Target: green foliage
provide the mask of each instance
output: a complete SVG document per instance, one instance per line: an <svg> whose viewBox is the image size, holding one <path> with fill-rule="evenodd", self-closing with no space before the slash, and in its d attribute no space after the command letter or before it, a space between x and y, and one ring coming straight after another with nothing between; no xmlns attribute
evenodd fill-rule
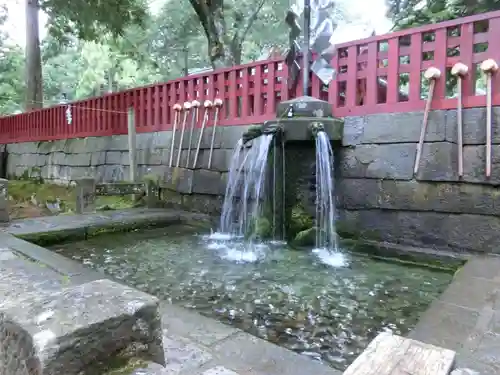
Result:
<svg viewBox="0 0 500 375"><path fill-rule="evenodd" d="M123 35L127 26L136 24L144 27L147 17L147 4L145 0L87 0L83 1L51 0L40 0L39 4L41 9L48 15L49 19L48 23L49 33L60 41L66 41L68 35L73 35L82 40L86 40L95 41L100 39L102 35L108 32L115 36Z"/></svg>
<svg viewBox="0 0 500 375"><path fill-rule="evenodd" d="M21 48L9 41L8 35L5 31L0 31L0 69L1 73L0 86L0 114L7 114L22 110L20 104L21 103L24 91L24 84L22 77L24 66L24 54ZM4 27L7 17L7 11L5 6L0 6L0 28Z"/></svg>
<svg viewBox="0 0 500 375"><path fill-rule="evenodd" d="M465 0L427 0L424 2L417 0L388 0L387 2L389 9L388 15L394 20L395 25L395 29L404 29L422 25L436 23L444 21L500 9L500 0L485 0L473 2Z"/></svg>

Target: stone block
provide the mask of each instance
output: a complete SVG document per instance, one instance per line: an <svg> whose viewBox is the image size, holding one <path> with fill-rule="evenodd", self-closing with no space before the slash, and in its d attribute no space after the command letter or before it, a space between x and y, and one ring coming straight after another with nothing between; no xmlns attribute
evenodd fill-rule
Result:
<svg viewBox="0 0 500 375"><path fill-rule="evenodd" d="M102 151L95 151L91 153L91 157L90 164L92 166L104 165L106 162L106 152Z"/></svg>
<svg viewBox="0 0 500 375"><path fill-rule="evenodd" d="M95 211L95 180L92 176L88 178L81 178L76 180L76 213L80 214L87 213Z"/></svg>
<svg viewBox="0 0 500 375"><path fill-rule="evenodd" d="M193 170L184 168L178 168L174 167L170 168L166 167L164 178L160 185L170 190L183 194L191 194L193 187Z"/></svg>
<svg viewBox="0 0 500 375"><path fill-rule="evenodd" d="M500 240L500 217L492 216L468 214L457 214L430 212L419 212L388 210L343 210L341 214L342 228L352 228L358 233L368 233L372 239L417 246L441 248L457 251L470 251L488 253L499 253L498 244Z"/></svg>
<svg viewBox="0 0 500 375"><path fill-rule="evenodd" d="M458 181L458 149L456 144L448 142L436 142L434 143L424 143L417 177L418 180L436 181Z"/></svg>
<svg viewBox="0 0 500 375"><path fill-rule="evenodd" d="M136 134L136 149L137 151L146 149L150 149L156 147L153 145L154 139L158 133L156 132L149 132L145 133L140 133Z"/></svg>
<svg viewBox="0 0 500 375"><path fill-rule="evenodd" d="M107 151L106 154L106 164L110 164L111 165L115 164L122 165L129 165L129 163L128 152L114 151Z"/></svg>
<svg viewBox="0 0 500 375"><path fill-rule="evenodd" d="M342 138L342 145L347 146L352 146L357 145L361 143L363 139L364 130L366 123L366 116L348 116L344 118L344 124Z"/></svg>
<svg viewBox="0 0 500 375"><path fill-rule="evenodd" d="M18 300L4 307L2 313L0 340L4 350L16 351L18 355L6 365L18 370L14 372L6 372L13 375L32 373L43 375L93 373L102 373L110 362L117 359L141 358L165 365L165 359L162 342L161 324L158 311L158 299L139 291L108 280L98 280L49 293L42 293Z"/></svg>
<svg viewBox="0 0 500 375"><path fill-rule="evenodd" d="M385 143L407 143L419 141L423 118L423 112L410 112L408 113L390 113L367 115L365 121L362 139L362 143L374 143L378 144ZM431 111L429 114L427 129L425 139L426 142L436 142L445 141L446 137L446 111L438 110L440 111Z"/></svg>
<svg viewBox="0 0 500 375"><path fill-rule="evenodd" d="M105 151L108 149L109 137L88 137L86 138L80 138L79 140L83 146L83 150L82 151L80 147L81 152L94 152Z"/></svg>
<svg viewBox="0 0 500 375"><path fill-rule="evenodd" d="M468 108L463 110L463 141L464 145L484 145L486 142L486 107L480 108ZM457 114L456 110L449 110L448 112L446 125L447 131L447 137L449 141L457 143ZM492 144L500 144L500 107L493 107L492 114Z"/></svg>
<svg viewBox="0 0 500 375"><path fill-rule="evenodd" d="M246 126L233 126L217 127L216 132L214 146L215 148L228 149L233 149L241 138L244 132L246 132L251 125ZM212 136L213 127L212 126L207 129L209 129L208 133Z"/></svg>
<svg viewBox="0 0 500 375"><path fill-rule="evenodd" d="M467 182L476 183L496 185L500 185L500 145L492 145L492 156L491 175L488 179L485 174L486 168L486 147L481 145L471 145L469 146L464 146L463 150L464 166L464 172L463 181Z"/></svg>
<svg viewBox="0 0 500 375"><path fill-rule="evenodd" d="M380 209L414 211L430 211L446 213L463 213L485 215L497 215L500 210L500 194L497 194L495 187L483 185L473 185L469 184L441 182L437 183L429 182L386 180L360 179L342 179L338 185L339 206L346 209Z"/></svg>
<svg viewBox="0 0 500 375"><path fill-rule="evenodd" d="M91 137L89 138L71 138L66 140L63 152L67 154L76 154L88 152L90 147L92 152L92 144L89 148L89 143L100 142L96 140L103 137Z"/></svg>
<svg viewBox="0 0 500 375"><path fill-rule="evenodd" d="M192 192L196 194L223 195L223 193L221 190L221 173L216 171L212 171L203 169L193 170Z"/></svg>
<svg viewBox="0 0 500 375"><path fill-rule="evenodd" d="M138 150L136 155L137 159L137 163L140 165L168 165L169 161L169 155L170 149L151 148L153 149L146 149Z"/></svg>
<svg viewBox="0 0 500 375"><path fill-rule="evenodd" d="M87 166L87 167L91 165L91 161L92 153L79 153L77 154L66 154L65 161L65 165L78 167L76 166Z"/></svg>
<svg viewBox="0 0 500 375"><path fill-rule="evenodd" d="M212 155L211 166L210 170L222 172L227 172L229 169L233 152L233 150L225 149L214 149ZM210 150L201 150L200 153L197 164L196 168L203 168L207 169L208 167L210 155Z"/></svg>
<svg viewBox="0 0 500 375"><path fill-rule="evenodd" d="M129 147L128 146L128 136L126 135L114 135L110 137L106 137L107 141L106 146L106 150L109 151L121 151L125 152L126 151L128 152Z"/></svg>
<svg viewBox="0 0 500 375"><path fill-rule="evenodd" d="M210 215L220 215L223 202L222 196L211 195L195 194L189 195L182 195L182 208L189 211L198 212Z"/></svg>
<svg viewBox="0 0 500 375"><path fill-rule="evenodd" d="M130 169L128 166L124 166L120 164L121 165L106 165L98 166L95 170L95 177L98 181L105 182L114 182L125 181L129 179L130 173Z"/></svg>
<svg viewBox="0 0 500 375"><path fill-rule="evenodd" d="M416 144L412 143L403 143L401 144L360 145L352 148L346 148L342 150L340 165L340 173L342 177L355 178L365 178L394 179L409 180L413 178L413 169L416 152Z"/></svg>
<svg viewBox="0 0 500 375"><path fill-rule="evenodd" d="M41 173L43 178L52 180L54 179L58 179L60 174L60 166L58 165L48 165L41 167Z"/></svg>

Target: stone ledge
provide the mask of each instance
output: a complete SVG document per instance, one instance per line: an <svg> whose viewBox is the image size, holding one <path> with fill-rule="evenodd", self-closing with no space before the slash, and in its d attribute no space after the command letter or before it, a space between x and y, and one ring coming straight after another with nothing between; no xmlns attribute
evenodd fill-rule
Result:
<svg viewBox="0 0 500 375"><path fill-rule="evenodd" d="M348 209L377 209L419 211L428 211L458 214L462 213L497 216L500 209L500 195L497 188L486 185L457 183L453 182L421 182L414 180L407 181L372 179L353 179L343 178L338 184L338 202L340 207Z"/></svg>
<svg viewBox="0 0 500 375"><path fill-rule="evenodd" d="M500 217L470 214L457 214L417 211L403 211L378 209L340 210L340 223L346 230L353 229L355 235L361 233L367 233L366 237L373 240L393 242L407 245L429 247L437 249L443 249L461 252L500 253Z"/></svg>
<svg viewBox="0 0 500 375"><path fill-rule="evenodd" d="M9 374L26 374L30 373L45 374L62 374L99 373L114 357L125 358L138 357L165 365L161 326L158 309L158 300L150 295L108 280L99 280L50 293L40 293L4 306L0 314L1 320L0 340L4 354L15 350L19 356L8 358L0 363Z"/></svg>

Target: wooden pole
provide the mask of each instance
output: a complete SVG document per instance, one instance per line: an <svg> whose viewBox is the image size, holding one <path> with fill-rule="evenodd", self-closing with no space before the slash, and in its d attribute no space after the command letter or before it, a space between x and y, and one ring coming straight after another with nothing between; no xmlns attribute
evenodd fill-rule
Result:
<svg viewBox="0 0 500 375"><path fill-rule="evenodd" d="M457 132L458 154L458 176L461 177L463 176L463 118L462 113L463 105L462 101L463 93L463 79L468 72L468 67L461 63L456 63L451 70L451 74L457 77L458 81L457 90Z"/></svg>
<svg viewBox="0 0 500 375"><path fill-rule="evenodd" d="M128 146L129 154L130 174L129 178L131 182L136 182L137 174L136 169L137 171L136 156L136 137L135 116L135 112L133 107L128 109Z"/></svg>
<svg viewBox="0 0 500 375"><path fill-rule="evenodd" d="M424 116L418 145L417 146L417 150L414 168L414 174L417 174L419 167L423 146L425 138L428 121L428 117L431 106L435 85L436 80L440 77L441 73L438 68L430 67L424 74L425 78L430 81L430 84L428 96L424 112Z"/></svg>
<svg viewBox="0 0 500 375"><path fill-rule="evenodd" d="M491 175L492 143L492 77L494 73L498 70L498 66L496 62L491 59L487 59L481 64L480 69L486 74L487 78L486 106L486 176L488 179Z"/></svg>

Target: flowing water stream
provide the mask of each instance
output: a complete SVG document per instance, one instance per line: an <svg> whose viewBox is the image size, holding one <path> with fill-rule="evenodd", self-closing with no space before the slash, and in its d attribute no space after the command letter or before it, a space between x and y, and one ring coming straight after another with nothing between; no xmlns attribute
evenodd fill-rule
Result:
<svg viewBox="0 0 500 375"><path fill-rule="evenodd" d="M190 227L172 227L147 231L106 235L79 242L53 247L56 251L160 298L178 304L242 329L252 334L302 354L327 363L343 371L378 332L389 329L396 333L405 334L416 324L419 316L450 282L453 275L418 267L408 267L398 263L384 262L343 252L343 259L337 268L326 264L311 251L294 251L283 245L255 243L250 251L241 239L231 239L228 235L198 233Z"/></svg>
<svg viewBox="0 0 500 375"><path fill-rule="evenodd" d="M253 226L256 218L260 216L262 212L262 206L268 156L273 138L273 134L267 134L255 139L251 148L246 148L240 140L234 150L229 173L222 211L220 225L221 232L238 236L248 236L252 237Z"/></svg>
<svg viewBox="0 0 500 375"><path fill-rule="evenodd" d="M334 183L333 168L333 153L328 135L323 130L317 133L316 142L316 225L317 229L316 234L316 247L319 251L338 252L338 241L335 228L336 212Z"/></svg>

